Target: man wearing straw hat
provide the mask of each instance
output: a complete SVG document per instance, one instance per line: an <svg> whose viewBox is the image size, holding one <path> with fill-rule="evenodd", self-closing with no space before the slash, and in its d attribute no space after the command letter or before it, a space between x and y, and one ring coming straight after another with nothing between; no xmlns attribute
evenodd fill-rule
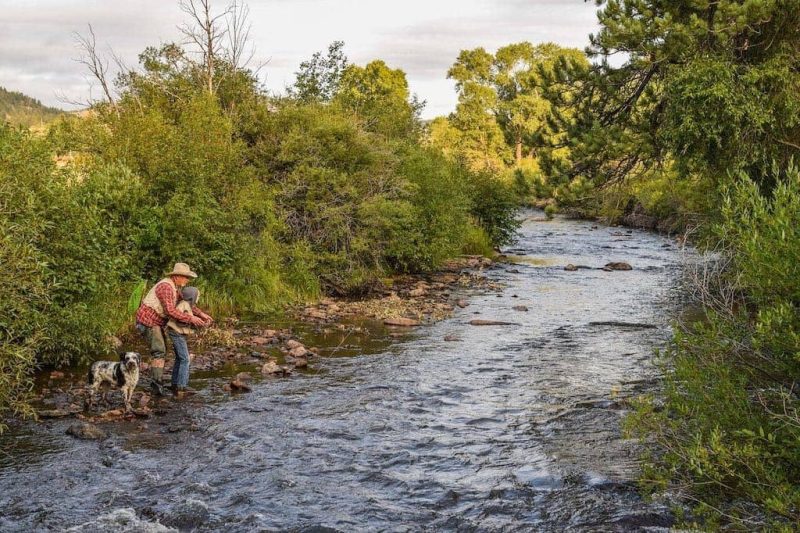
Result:
<svg viewBox="0 0 800 533"><path fill-rule="evenodd" d="M211 317L197 307L192 307L192 315L178 310L177 305L181 298L180 290L198 276L184 263L176 263L172 271L163 279L154 285L144 297L136 314L136 326L148 343L152 358L150 374L156 388L160 393L166 349L164 333L164 328L170 319L197 327L209 327L213 321Z"/></svg>

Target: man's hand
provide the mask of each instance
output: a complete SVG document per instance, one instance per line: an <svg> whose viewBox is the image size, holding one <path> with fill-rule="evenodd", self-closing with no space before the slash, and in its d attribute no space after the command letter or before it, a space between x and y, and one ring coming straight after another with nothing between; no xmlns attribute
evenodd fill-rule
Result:
<svg viewBox="0 0 800 533"><path fill-rule="evenodd" d="M193 316L191 320L191 324L194 326L199 327L206 327L207 323L202 319L198 317L194 316Z"/></svg>

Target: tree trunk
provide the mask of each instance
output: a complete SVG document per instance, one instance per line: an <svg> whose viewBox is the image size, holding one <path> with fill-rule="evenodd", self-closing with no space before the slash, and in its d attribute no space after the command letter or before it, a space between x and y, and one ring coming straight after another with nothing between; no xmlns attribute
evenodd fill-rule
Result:
<svg viewBox="0 0 800 533"><path fill-rule="evenodd" d="M515 150L515 154L516 166L520 166L522 161L522 141L520 137L517 137L516 142Z"/></svg>

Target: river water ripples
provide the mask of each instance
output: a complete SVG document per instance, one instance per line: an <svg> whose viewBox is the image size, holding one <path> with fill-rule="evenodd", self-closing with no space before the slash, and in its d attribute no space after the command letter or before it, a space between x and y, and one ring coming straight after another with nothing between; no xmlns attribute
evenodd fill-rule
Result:
<svg viewBox="0 0 800 533"><path fill-rule="evenodd" d="M680 252L671 240L652 234L558 219L551 222L526 221L518 242L506 251L516 262L491 269L487 275L506 286L502 293L475 294L453 318L417 330L368 354L321 358L314 373L258 383L252 393L231 398L213 394L211 385L183 411L193 430L143 433L125 425L110 430L113 437L101 443L77 441L63 434L66 421L17 426L0 439L0 531L60 530L93 531L227 530L232 531L659 531L671 524L670 512L659 504L645 502L636 491L638 446L620 434L628 399L656 387L659 373L652 361L654 349L664 344L671 334L669 323L679 308ZM612 260L629 262L633 271L563 270L566 263L599 267ZM467 324L475 318L509 321L517 325L480 327Z"/></svg>

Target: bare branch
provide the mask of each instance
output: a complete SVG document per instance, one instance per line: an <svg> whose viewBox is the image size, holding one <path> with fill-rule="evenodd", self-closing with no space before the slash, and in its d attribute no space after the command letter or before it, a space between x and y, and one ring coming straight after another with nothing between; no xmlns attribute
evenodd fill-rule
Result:
<svg viewBox="0 0 800 533"><path fill-rule="evenodd" d="M233 4L228 6L220 13L216 15L212 14L211 0L181 0L179 4L181 10L190 17L190 22L178 28L190 42L197 46L203 58L201 65L204 73L206 86L209 92L213 94L214 86L215 62L223 50L222 42L228 33L228 28L220 26L219 21L231 15Z"/></svg>
<svg viewBox="0 0 800 533"><path fill-rule="evenodd" d="M230 15L228 19L227 29L228 45L228 53L231 64L234 69L246 68L253 58L255 54L255 48L251 43L251 32L252 26L249 21L249 15L250 11L248 6L245 2L240 3L236 0L233 0L228 9Z"/></svg>
<svg viewBox="0 0 800 533"><path fill-rule="evenodd" d="M75 40L82 53L81 57L74 60L87 67L90 74L99 82L105 97L115 110L117 109L116 102L111 91L110 85L108 81L108 60L100 56L97 51L96 42L96 36L90 23L88 26L88 35L85 36L78 33L74 33Z"/></svg>

